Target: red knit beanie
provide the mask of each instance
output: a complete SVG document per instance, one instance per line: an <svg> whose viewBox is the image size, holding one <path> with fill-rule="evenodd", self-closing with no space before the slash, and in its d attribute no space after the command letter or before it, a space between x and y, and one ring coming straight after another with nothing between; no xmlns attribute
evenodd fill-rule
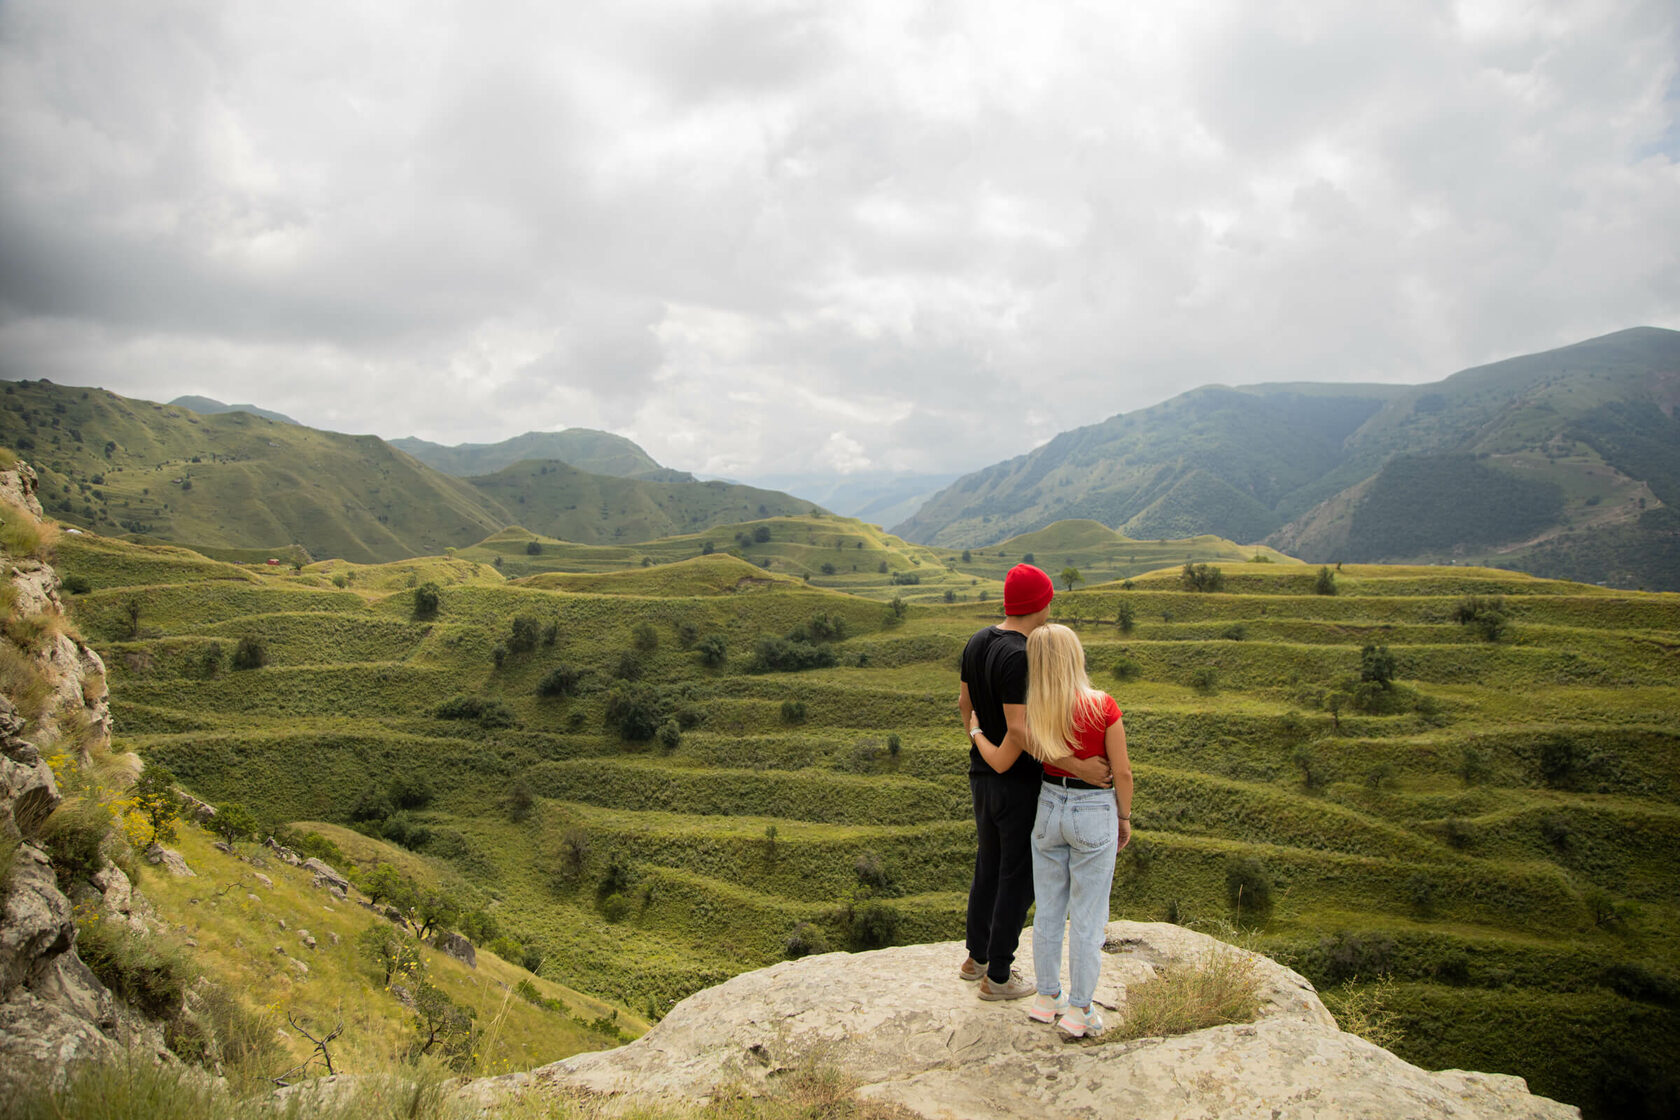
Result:
<svg viewBox="0 0 1680 1120"><path fill-rule="evenodd" d="M1007 573L1004 583L1005 614L1009 616L1031 615L1050 605L1054 595L1053 583L1047 574L1035 566L1023 563L1015 566Z"/></svg>

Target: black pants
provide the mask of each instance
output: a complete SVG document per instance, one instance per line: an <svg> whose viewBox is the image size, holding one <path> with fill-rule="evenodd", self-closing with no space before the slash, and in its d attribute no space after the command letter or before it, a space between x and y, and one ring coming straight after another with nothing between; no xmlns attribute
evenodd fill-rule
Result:
<svg viewBox="0 0 1680 1120"><path fill-rule="evenodd" d="M1007 982L1025 919L1034 898L1031 845L1040 782L1010 781L994 775L969 775L978 836L975 869L968 902L966 939L969 954L976 962L985 962L991 980Z"/></svg>

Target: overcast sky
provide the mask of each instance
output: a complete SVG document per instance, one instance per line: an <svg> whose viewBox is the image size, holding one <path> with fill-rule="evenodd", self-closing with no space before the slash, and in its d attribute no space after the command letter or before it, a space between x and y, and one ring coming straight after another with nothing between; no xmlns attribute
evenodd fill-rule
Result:
<svg viewBox="0 0 1680 1120"><path fill-rule="evenodd" d="M1290 379L1416 381L1634 325L1680 326L1680 3L1630 2L1068 3L461 2L440 0L0 0L0 376L96 385L151 400L192 393L272 407L314 426L457 443L577 425L623 432L668 466L742 478L773 471L968 470L1026 450L1058 431L1151 404L1196 385Z"/></svg>

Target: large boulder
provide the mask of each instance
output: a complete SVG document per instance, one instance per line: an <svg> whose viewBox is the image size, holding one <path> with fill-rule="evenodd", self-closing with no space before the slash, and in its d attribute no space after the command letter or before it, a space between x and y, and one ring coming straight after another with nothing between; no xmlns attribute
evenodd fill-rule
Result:
<svg viewBox="0 0 1680 1120"><path fill-rule="evenodd" d="M314 877L313 882L315 886L327 888L342 897L346 895L350 886L348 879L330 866L317 858L311 857L301 864L302 868L313 873Z"/></svg>
<svg viewBox="0 0 1680 1120"><path fill-rule="evenodd" d="M1115 922L1108 927L1102 978L1095 995L1113 1024L1124 1020L1128 989L1166 968L1210 954L1239 954L1250 959L1260 979L1262 1006L1258 1020L1174 1037L1068 1044L1051 1028L1027 1019L1025 1002L986 1003L956 973L966 951L959 942L810 957L745 974L687 998L642 1039L616 1050L579 1055L534 1071L467 1086L467 1098L487 1103L504 1093L532 1090L647 1095L681 1101L703 1101L719 1086L766 1079L814 1054L836 1063L861 1083L861 1095L895 1103L922 1117L1008 1120L1047 1115L1069 1118L1347 1117L1563 1120L1580 1116L1577 1109L1531 1095L1519 1078L1452 1071L1428 1072L1338 1028L1308 980L1276 963L1174 925ZM1031 977L1030 932L1017 967Z"/></svg>
<svg viewBox="0 0 1680 1120"><path fill-rule="evenodd" d="M472 968L476 968L476 948L470 940L457 932L449 931L439 931L428 938L428 943L437 950L463 963Z"/></svg>

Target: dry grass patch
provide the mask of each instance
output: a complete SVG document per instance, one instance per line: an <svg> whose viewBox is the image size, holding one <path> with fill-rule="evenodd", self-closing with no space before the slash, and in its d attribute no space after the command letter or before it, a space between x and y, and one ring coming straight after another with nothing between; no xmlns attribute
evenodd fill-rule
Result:
<svg viewBox="0 0 1680 1120"><path fill-rule="evenodd" d="M1125 1041L1138 1038L1173 1036L1217 1026L1254 1021L1260 1011L1260 980L1255 957L1239 951L1214 951L1169 966L1150 980L1127 987L1122 1020L1102 1034L1101 1042Z"/></svg>

